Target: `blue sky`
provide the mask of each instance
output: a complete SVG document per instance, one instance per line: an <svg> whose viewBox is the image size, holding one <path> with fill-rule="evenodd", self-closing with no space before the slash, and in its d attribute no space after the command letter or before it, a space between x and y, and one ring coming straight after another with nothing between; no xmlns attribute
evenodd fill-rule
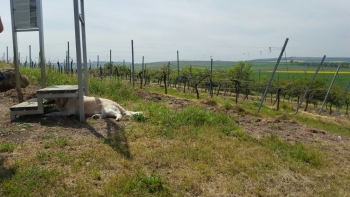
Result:
<svg viewBox="0 0 350 197"><path fill-rule="evenodd" d="M318 57L325 55L329 57L350 57L350 0L291 0L287 1L259 0L247 0L243 1L225 0L126 0L122 1L112 0L85 0L86 27L88 59L96 62L98 54L100 61L109 61L109 51L112 50L112 61L124 61L131 62L131 40L134 40L135 62L140 63L144 55L145 62L166 61L176 60L176 51L179 50L180 60L209 60L234 61L265 58L274 58L278 56L286 38L290 38L286 50L287 56ZM67 42L70 41L70 56L76 61L73 13L73 0L42 0L43 7L45 52L46 60L54 62L63 61L67 48ZM5 29L0 35L0 60L6 52L6 45L9 49L9 57L13 56L10 4L10 0L1 0L0 13ZM22 61L29 55L29 44L32 48L32 58L37 60L39 49L39 37L38 32L18 32L18 39L19 49ZM271 46L273 51L268 51Z"/></svg>

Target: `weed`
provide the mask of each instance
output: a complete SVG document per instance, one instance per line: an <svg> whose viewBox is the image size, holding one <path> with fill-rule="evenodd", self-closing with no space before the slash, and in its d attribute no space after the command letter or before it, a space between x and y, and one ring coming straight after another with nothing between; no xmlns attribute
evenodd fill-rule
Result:
<svg viewBox="0 0 350 197"><path fill-rule="evenodd" d="M47 148L57 147L62 148L68 145L68 137L60 137L58 138L53 140L45 143L44 146L44 148L48 149Z"/></svg>
<svg viewBox="0 0 350 197"><path fill-rule="evenodd" d="M233 107L231 103L227 102L226 101L223 105L223 108L226 110L231 110Z"/></svg>
<svg viewBox="0 0 350 197"><path fill-rule="evenodd" d="M51 139L55 137L55 134L56 130L54 129L52 129L48 131L41 136L42 139Z"/></svg>
<svg viewBox="0 0 350 197"><path fill-rule="evenodd" d="M14 150L14 146L13 144L9 142L4 142L6 143L0 143L0 152L12 152Z"/></svg>
<svg viewBox="0 0 350 197"><path fill-rule="evenodd" d="M147 188L150 193L154 193L162 191L164 188L164 184L160 176L159 176L152 174L150 176L142 175L144 174L140 175L139 174L139 179L142 184L147 187Z"/></svg>
<svg viewBox="0 0 350 197"><path fill-rule="evenodd" d="M15 125L25 128L34 126L30 123L20 122L16 122L13 124L17 124Z"/></svg>
<svg viewBox="0 0 350 197"><path fill-rule="evenodd" d="M135 114L133 115L132 116L132 120L138 122L145 122L149 120L147 119L150 119L143 114Z"/></svg>
<svg viewBox="0 0 350 197"><path fill-rule="evenodd" d="M94 180L99 180L100 181L101 180L101 176L100 172L96 170L92 170L92 176Z"/></svg>
<svg viewBox="0 0 350 197"><path fill-rule="evenodd" d="M41 164L46 164L49 160L50 162L51 157L51 153L50 153L43 151L39 151L39 153L38 151L36 155L37 157L37 158Z"/></svg>

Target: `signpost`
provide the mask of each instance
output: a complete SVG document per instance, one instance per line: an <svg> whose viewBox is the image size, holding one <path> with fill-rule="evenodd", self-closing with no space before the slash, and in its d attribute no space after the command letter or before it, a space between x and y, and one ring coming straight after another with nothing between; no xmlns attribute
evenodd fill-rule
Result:
<svg viewBox="0 0 350 197"><path fill-rule="evenodd" d="M18 95L19 101L23 100L20 95L20 85L19 62L19 58L18 45L17 32L37 31L39 32L39 36L40 52L39 52L41 72L41 84L42 88L46 88L45 64L44 36L43 30L42 11L42 0L29 0L25 1L21 0L10 0L11 8L12 30L13 39L14 61L15 68L16 88Z"/></svg>

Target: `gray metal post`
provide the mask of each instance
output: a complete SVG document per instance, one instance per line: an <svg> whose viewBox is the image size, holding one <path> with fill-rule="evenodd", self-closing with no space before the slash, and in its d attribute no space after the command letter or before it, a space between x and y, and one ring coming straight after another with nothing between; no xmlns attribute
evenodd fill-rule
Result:
<svg viewBox="0 0 350 197"><path fill-rule="evenodd" d="M11 5L11 10L12 26L13 44L14 61L15 69L15 76L16 86L17 94L19 102L21 102L22 99L19 93L21 89L20 82L20 75L18 61L16 61L18 58L18 44L17 33L15 30L14 15L14 11L13 1L10 1ZM8 46L7 48L7 64L8 62Z"/></svg>
<svg viewBox="0 0 350 197"><path fill-rule="evenodd" d="M8 45L6 48L7 53L6 62L9 63L8 60Z"/></svg>
<svg viewBox="0 0 350 197"><path fill-rule="evenodd" d="M78 0L74 0L74 14L75 32L76 50L77 62L78 78L78 85L79 107L80 117L80 121L85 121L84 108L83 86L82 79L82 71L81 50L80 32L79 23L79 8L78 4L79 4Z"/></svg>
<svg viewBox="0 0 350 197"><path fill-rule="evenodd" d="M134 72L134 51L133 44L133 40L131 40L132 52L132 74L131 72L132 76L132 81L133 87L135 87L135 83Z"/></svg>
<svg viewBox="0 0 350 197"><path fill-rule="evenodd" d="M273 80L273 78L279 64L281 58L283 54L289 39L287 37L285 41L285 42L278 59L273 71L267 85L262 98L260 102L259 106L257 110L257 114L259 112L267 93L272 80Z"/></svg>
<svg viewBox="0 0 350 197"><path fill-rule="evenodd" d="M211 63L210 78L210 96L213 97L213 93L212 80L212 74L213 64L213 60L211 57Z"/></svg>
<svg viewBox="0 0 350 197"><path fill-rule="evenodd" d="M324 55L324 56L314 75L313 76L313 77L309 83L309 84L300 102L299 103L295 112L296 115L300 107L308 92L313 82L317 75L320 68L323 64L324 61L326 57L326 55Z"/></svg>
<svg viewBox="0 0 350 197"><path fill-rule="evenodd" d="M145 74L144 69L144 56L142 56L142 68L141 73L142 71L142 76L141 80L144 80L144 75L145 77L144 72ZM141 85L143 82L144 81L141 81Z"/></svg>
<svg viewBox="0 0 350 197"><path fill-rule="evenodd" d="M179 52L177 49L177 61L178 75L178 79L177 84L178 90L180 90L180 86L179 88L180 84L180 78L179 63Z"/></svg>
<svg viewBox="0 0 350 197"><path fill-rule="evenodd" d="M340 64L339 64L335 74L330 85L326 95L324 99L323 103L319 111L319 115L321 113L324 105L326 101L330 91L332 87L336 77L340 68Z"/></svg>
<svg viewBox="0 0 350 197"><path fill-rule="evenodd" d="M82 38L83 56L84 74L84 90L85 96L89 96L89 80L88 76L87 59L87 55L86 38L86 33L85 28L86 24L85 17L84 4L84 0L82 0L80 1L81 11L81 17L83 21L81 23L82 34Z"/></svg>
<svg viewBox="0 0 350 197"><path fill-rule="evenodd" d="M342 98L342 100L337 110L337 114L339 114L339 111L345 101L345 99L350 87L350 82L349 82L347 87Z"/></svg>
<svg viewBox="0 0 350 197"><path fill-rule="evenodd" d="M112 53L110 49L110 80L112 76L112 64L111 57Z"/></svg>
<svg viewBox="0 0 350 197"><path fill-rule="evenodd" d="M44 41L44 33L43 22L42 9L41 0L37 2L41 5L38 7L41 7L40 11L39 15L38 13L40 23L39 34L40 53L40 58L41 76L41 84L42 88L45 88L46 86L46 79L45 62L45 58Z"/></svg>
<svg viewBox="0 0 350 197"><path fill-rule="evenodd" d="M32 60L31 53L31 45L29 45L29 62L30 60L29 64L30 66L28 67L31 67Z"/></svg>

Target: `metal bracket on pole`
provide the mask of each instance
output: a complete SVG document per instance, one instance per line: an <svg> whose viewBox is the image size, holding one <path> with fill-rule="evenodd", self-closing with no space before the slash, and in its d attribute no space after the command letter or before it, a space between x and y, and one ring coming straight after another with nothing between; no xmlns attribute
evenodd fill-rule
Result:
<svg viewBox="0 0 350 197"><path fill-rule="evenodd" d="M321 113L324 105L328 97L330 91L332 87L336 77L340 68L340 64L339 64L335 74L330 85L326 95L324 99L323 103L319 111L319 115Z"/></svg>
<svg viewBox="0 0 350 197"><path fill-rule="evenodd" d="M80 22L84 25L85 23L83 19L81 14L80 13L79 18Z"/></svg>
<svg viewBox="0 0 350 197"><path fill-rule="evenodd" d="M259 106L256 113L258 113L259 112L267 93L272 80L273 80L273 78L279 64L281 58L284 52L289 39L287 37L285 41L285 42L278 59L273 71L267 85L262 98L261 99Z"/></svg>
<svg viewBox="0 0 350 197"><path fill-rule="evenodd" d="M314 75L307 88L300 102L297 107L296 111L295 112L296 115L300 107L308 92L313 82L317 75L320 68L323 64L324 61L326 57L326 56L325 54L321 62L321 63L318 67Z"/></svg>

